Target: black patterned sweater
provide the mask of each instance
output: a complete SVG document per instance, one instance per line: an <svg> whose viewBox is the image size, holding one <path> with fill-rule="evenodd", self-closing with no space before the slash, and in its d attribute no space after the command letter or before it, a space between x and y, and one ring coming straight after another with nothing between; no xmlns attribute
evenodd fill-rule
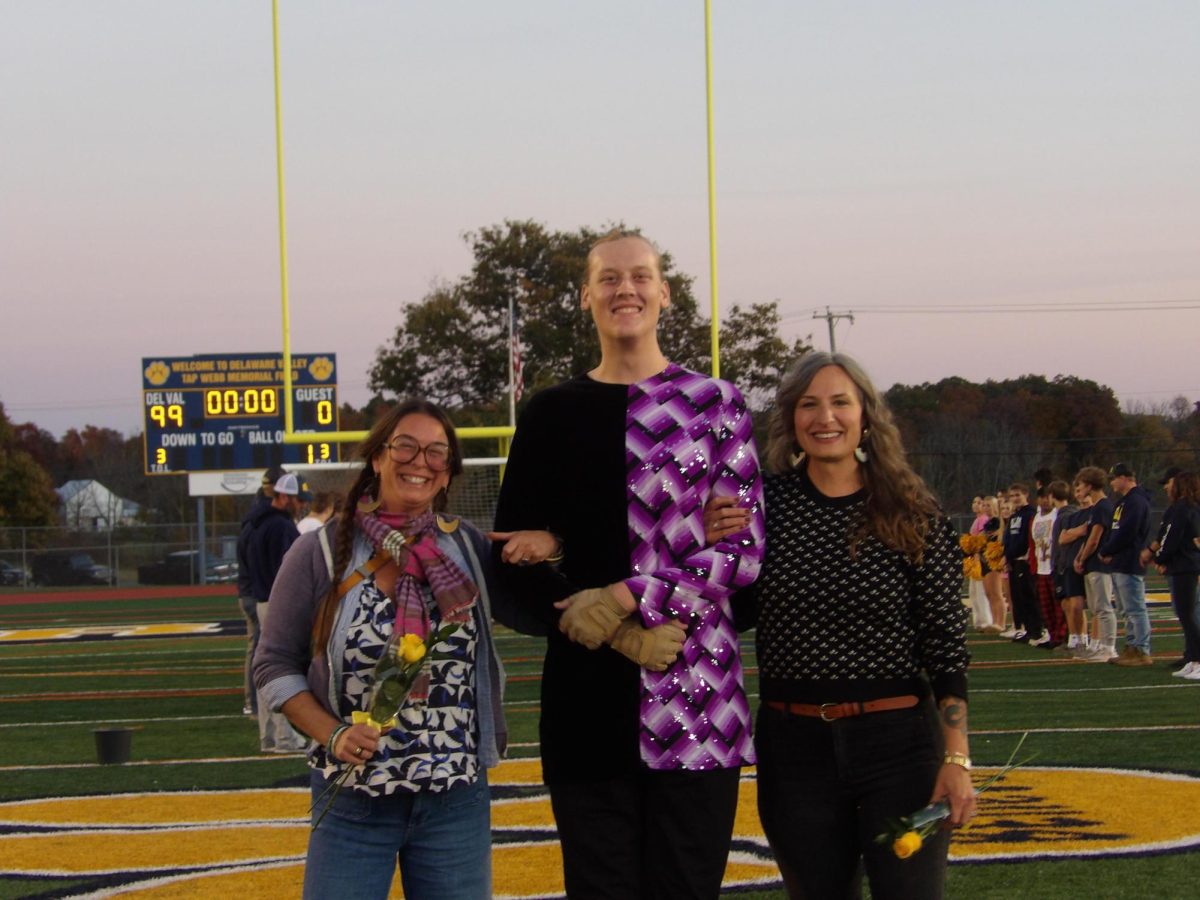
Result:
<svg viewBox="0 0 1200 900"><path fill-rule="evenodd" d="M948 519L938 519L929 535L922 565L915 566L871 536L860 542L852 559L848 536L864 514L866 491L835 499L822 495L803 471L765 477L764 489L767 514L767 552L759 580L750 588L758 604L757 652L762 700L814 703L869 700L914 693L924 697L931 686L935 697L967 697L966 609L960 599L962 572L958 536Z"/></svg>

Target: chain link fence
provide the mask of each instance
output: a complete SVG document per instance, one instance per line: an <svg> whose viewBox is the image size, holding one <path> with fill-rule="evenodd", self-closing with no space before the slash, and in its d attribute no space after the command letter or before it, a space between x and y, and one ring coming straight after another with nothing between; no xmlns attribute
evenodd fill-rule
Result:
<svg viewBox="0 0 1200 900"><path fill-rule="evenodd" d="M98 531L62 527L0 528L0 576L5 587L162 584L200 584L198 559L201 537L195 524L127 526ZM239 523L217 523L204 526L203 543L207 558L206 581L236 581L236 546Z"/></svg>

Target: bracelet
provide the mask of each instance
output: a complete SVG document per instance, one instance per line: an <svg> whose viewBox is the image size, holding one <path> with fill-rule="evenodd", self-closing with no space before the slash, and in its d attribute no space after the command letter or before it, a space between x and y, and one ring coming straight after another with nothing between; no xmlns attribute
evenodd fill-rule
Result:
<svg viewBox="0 0 1200 900"><path fill-rule="evenodd" d="M336 759L335 747L338 739L350 726L344 723L337 726L331 733L325 745L328 754L332 759Z"/></svg>
<svg viewBox="0 0 1200 900"><path fill-rule="evenodd" d="M965 754L959 753L947 753L944 757L943 764L947 764L958 765L968 771L972 770L972 763L970 757Z"/></svg>
<svg viewBox="0 0 1200 900"><path fill-rule="evenodd" d="M545 562L553 564L561 562L564 557L563 541L555 536L556 543L554 552L550 555L546 557Z"/></svg>

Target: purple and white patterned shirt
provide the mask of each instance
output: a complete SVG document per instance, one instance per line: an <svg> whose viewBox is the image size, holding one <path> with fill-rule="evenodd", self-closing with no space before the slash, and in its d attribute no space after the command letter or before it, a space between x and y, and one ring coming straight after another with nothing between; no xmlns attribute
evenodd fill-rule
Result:
<svg viewBox="0 0 1200 900"><path fill-rule="evenodd" d="M509 456L495 517L496 530L547 529L563 539L564 559L556 566L515 567L496 559L497 576L548 636L541 686L540 739L546 783L575 783L628 776L646 770L732 768L755 759L730 596L756 578L764 554L762 486L749 415L738 389L726 382L670 365L660 373L633 385L603 383L582 375L535 394L522 413ZM688 628L680 658L664 673L649 673L608 647L590 651L561 634L555 602L580 590L624 582L638 602L641 624L652 627L675 618ZM703 506L713 495L738 496L753 513L750 526L710 547L704 545Z"/></svg>
<svg viewBox="0 0 1200 900"><path fill-rule="evenodd" d="M681 657L664 673L642 670L640 753L648 768L702 770L754 762L749 706L744 691L738 639L730 607L730 594L756 579L764 551L762 483L749 414L738 390L727 382L670 365L665 371L629 387L626 428L626 473L631 573L625 584L637 600L643 626L650 628L674 618L689 625ZM748 529L705 547L703 505L714 495L739 497L753 512Z"/></svg>

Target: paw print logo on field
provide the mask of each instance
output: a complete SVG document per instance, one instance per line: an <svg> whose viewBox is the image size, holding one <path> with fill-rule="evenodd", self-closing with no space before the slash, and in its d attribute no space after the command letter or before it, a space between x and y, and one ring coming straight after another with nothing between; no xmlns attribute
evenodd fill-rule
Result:
<svg viewBox="0 0 1200 900"><path fill-rule="evenodd" d="M314 359L307 368L309 372L317 381L325 381L331 376L334 370L334 364L328 357L321 356Z"/></svg>
<svg viewBox="0 0 1200 900"><path fill-rule="evenodd" d="M164 361L159 360L151 362L144 371L144 375L147 381L152 385L156 387L161 386L166 383L170 376L170 369Z"/></svg>

